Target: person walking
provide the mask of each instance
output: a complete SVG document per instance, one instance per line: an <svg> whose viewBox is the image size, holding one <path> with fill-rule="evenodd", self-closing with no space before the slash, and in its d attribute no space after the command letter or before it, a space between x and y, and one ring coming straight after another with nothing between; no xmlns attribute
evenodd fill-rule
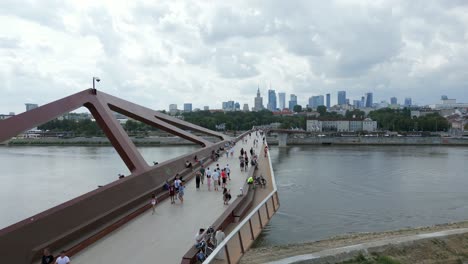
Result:
<svg viewBox="0 0 468 264"><path fill-rule="evenodd" d="M240 151L241 156L245 155L244 154L244 149L242 147Z"/></svg>
<svg viewBox="0 0 468 264"><path fill-rule="evenodd" d="M214 191L218 191L219 189L218 190L219 182L219 177L220 175L218 170L216 170L212 173L212 177L214 182Z"/></svg>
<svg viewBox="0 0 468 264"><path fill-rule="evenodd" d="M155 194L152 194L151 198L152 214L153 216L155 212L155 208L157 201Z"/></svg>
<svg viewBox="0 0 468 264"><path fill-rule="evenodd" d="M45 248L43 251L43 255L41 260L41 264L52 264L54 261L54 257L50 252L48 248Z"/></svg>
<svg viewBox="0 0 468 264"><path fill-rule="evenodd" d="M225 171L226 169L226 173L227 175L229 180L231 180L230 175L230 169L229 164L226 164Z"/></svg>
<svg viewBox="0 0 468 264"><path fill-rule="evenodd" d="M200 169L201 177L201 184L204 184L205 174L205 170L203 165L202 164Z"/></svg>
<svg viewBox="0 0 468 264"><path fill-rule="evenodd" d="M264 157L267 157L268 150L268 146L265 146L264 151Z"/></svg>
<svg viewBox="0 0 468 264"><path fill-rule="evenodd" d="M180 186L182 182L178 176L178 175L177 173L175 180L174 179L174 184L176 195L175 200L177 200L177 196L179 189Z"/></svg>
<svg viewBox="0 0 468 264"><path fill-rule="evenodd" d="M234 148L233 146L230 150L231 158L233 157L234 153Z"/></svg>
<svg viewBox="0 0 468 264"><path fill-rule="evenodd" d="M227 174L224 168L221 172L221 176L222 186L220 187L225 188L226 186L227 178Z"/></svg>
<svg viewBox="0 0 468 264"><path fill-rule="evenodd" d="M253 156L254 152L252 147L251 146L250 151L251 156Z"/></svg>
<svg viewBox="0 0 468 264"><path fill-rule="evenodd" d="M207 181L208 192L209 191L211 191L211 185L212 177L212 173L209 167L208 167L205 173L206 173Z"/></svg>
<svg viewBox="0 0 468 264"><path fill-rule="evenodd" d="M171 184L169 188L169 195L171 200L171 204L174 204L175 202L175 195L176 193L175 189L174 184Z"/></svg>
<svg viewBox="0 0 468 264"><path fill-rule="evenodd" d="M69 264L70 262L70 260L68 256L66 256L66 251L64 250L62 250L59 257L58 256L55 263L58 264Z"/></svg>
<svg viewBox="0 0 468 264"><path fill-rule="evenodd" d="M200 188L201 174L199 171L197 172L196 173L195 179L196 181L196 189L198 190Z"/></svg>
<svg viewBox="0 0 468 264"><path fill-rule="evenodd" d="M184 192L185 188L184 183L181 183L179 187L179 194L178 192L179 199L183 205L184 199Z"/></svg>

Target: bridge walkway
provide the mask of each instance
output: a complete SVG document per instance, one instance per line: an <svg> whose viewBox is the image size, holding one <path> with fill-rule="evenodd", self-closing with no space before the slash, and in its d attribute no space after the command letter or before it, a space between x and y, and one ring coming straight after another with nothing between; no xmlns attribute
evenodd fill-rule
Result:
<svg viewBox="0 0 468 264"><path fill-rule="evenodd" d="M195 184L195 180L186 183L186 187L183 205L178 199L176 204L171 204L169 198L158 204L154 215L149 211L134 219L117 230L87 248L73 257L73 263L87 264L92 263L147 263L151 261L155 263L180 263L183 255L195 242L195 235L200 227L206 227L214 222L224 211L227 205L223 205L222 192L208 191L206 183L197 190ZM241 148L248 151L253 145L253 141L256 137L253 132L251 138L247 135L248 142L244 145L241 140L236 144L234 156L228 158L224 155L215 163L208 165L211 169L218 163L222 169L228 163L231 169L231 181L228 181L228 186L234 199L245 182L247 173L240 171L238 156ZM253 150L260 155L264 154L261 150L261 138L258 137L260 144Z"/></svg>

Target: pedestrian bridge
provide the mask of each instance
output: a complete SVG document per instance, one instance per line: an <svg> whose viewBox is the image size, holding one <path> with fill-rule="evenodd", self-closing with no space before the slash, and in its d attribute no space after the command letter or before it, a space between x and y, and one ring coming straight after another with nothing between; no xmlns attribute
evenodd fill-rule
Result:
<svg viewBox="0 0 468 264"><path fill-rule="evenodd" d="M196 231L211 226L216 230L222 229L226 236L203 263L237 263L278 209L280 205L269 153L264 151L266 145L259 131L248 131L234 138L209 130L95 90L89 89L10 118L0 121L0 143L20 133L82 106L87 107L131 172L128 176L0 230L0 254L4 263L37 263L41 255L42 249L48 247L56 256L60 250L66 250L73 263L145 263L149 261L157 263L195 263L198 250L194 247ZM124 130L112 115L114 111L199 144L202 148L192 153L151 166L146 163ZM229 164L231 171L231 180L226 183L233 197L228 205L223 205L222 192L208 190L206 179L197 189L194 177L200 166L215 168L217 163L222 168ZM163 186L166 181L173 181L177 173L187 182L183 204L179 200L172 204ZM242 148L246 151L252 150L259 157L257 168L251 167L241 171L238 157ZM246 181L249 176L262 176L268 181L265 188L248 185ZM158 203L152 215L150 202L151 194L156 194ZM215 143L205 140L200 134L218 137L220 141ZM228 144L234 144L234 155L225 155ZM193 168L185 168L185 160L193 161ZM219 152L220 159L212 161L213 152Z"/></svg>

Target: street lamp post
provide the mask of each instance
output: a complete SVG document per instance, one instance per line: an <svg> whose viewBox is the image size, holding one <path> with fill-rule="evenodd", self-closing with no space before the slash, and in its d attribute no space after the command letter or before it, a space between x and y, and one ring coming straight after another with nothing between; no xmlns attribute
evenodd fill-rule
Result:
<svg viewBox="0 0 468 264"><path fill-rule="evenodd" d="M100 82L100 78L98 77L93 77L93 85L92 92L93 94L97 94L97 91L95 87L95 82L97 82L95 81Z"/></svg>

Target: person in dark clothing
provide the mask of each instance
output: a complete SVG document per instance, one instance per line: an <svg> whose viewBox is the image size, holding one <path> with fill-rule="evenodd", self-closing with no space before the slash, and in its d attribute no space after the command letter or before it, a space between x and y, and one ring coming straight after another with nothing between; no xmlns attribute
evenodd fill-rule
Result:
<svg viewBox="0 0 468 264"><path fill-rule="evenodd" d="M50 249L46 248L43 250L43 254L41 264L49 264L54 263L54 259L55 259L53 255L51 255L49 250Z"/></svg>
<svg viewBox="0 0 468 264"><path fill-rule="evenodd" d="M244 151L242 147L240 151L241 156L245 155L244 154Z"/></svg>
<svg viewBox="0 0 468 264"><path fill-rule="evenodd" d="M253 148L251 146L250 153L252 157L253 155Z"/></svg>
<svg viewBox="0 0 468 264"><path fill-rule="evenodd" d="M201 177L201 173L198 171L196 174L196 188L199 189L200 185Z"/></svg>

